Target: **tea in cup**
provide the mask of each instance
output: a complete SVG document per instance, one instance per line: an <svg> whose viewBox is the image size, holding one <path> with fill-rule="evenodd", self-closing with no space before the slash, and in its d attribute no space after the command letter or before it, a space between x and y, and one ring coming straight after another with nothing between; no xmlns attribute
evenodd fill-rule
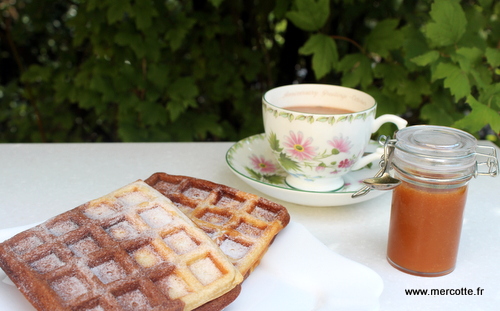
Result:
<svg viewBox="0 0 500 311"><path fill-rule="evenodd" d="M333 191L340 189L344 184L343 176L353 170L359 169L383 155L383 148L379 148L377 152L364 156L365 150L369 143L372 133L376 132L382 124L392 122L400 129L406 127L407 121L395 115L388 114L375 118L377 104L374 98L366 93L353 89L334 85L316 84L294 84L275 88L266 92L263 97L263 117L266 138L272 151L280 165L287 174L286 183L291 187L303 190L320 192Z"/></svg>

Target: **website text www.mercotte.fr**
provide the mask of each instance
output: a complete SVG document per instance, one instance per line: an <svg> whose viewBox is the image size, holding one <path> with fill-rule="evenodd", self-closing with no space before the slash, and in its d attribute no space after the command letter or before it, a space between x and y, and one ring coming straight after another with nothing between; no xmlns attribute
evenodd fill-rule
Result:
<svg viewBox="0 0 500 311"><path fill-rule="evenodd" d="M463 287L462 288L448 289L405 289L405 294L409 296L451 296L455 295L459 296L478 295L483 295L484 289L480 287L474 289Z"/></svg>

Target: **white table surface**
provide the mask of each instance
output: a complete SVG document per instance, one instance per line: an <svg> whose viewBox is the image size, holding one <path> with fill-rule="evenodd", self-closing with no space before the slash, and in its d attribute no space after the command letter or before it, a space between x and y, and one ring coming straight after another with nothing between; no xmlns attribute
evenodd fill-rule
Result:
<svg viewBox="0 0 500 311"><path fill-rule="evenodd" d="M378 273L384 281L384 289L380 299L380 310L497 310L500 303L500 178L482 177L471 180L456 271L446 276L434 278L415 277L398 271L390 266L385 260L391 196L390 192L372 200L352 205L331 207L313 207L292 204L275 200L288 208L293 221L303 224L315 236L336 253L365 265ZM24 225L42 221L95 198L99 197L138 179L145 179L155 172L192 176L224 184L273 199L256 191L234 175L226 165L225 153L233 143L123 143L79 144L0 144L0 229ZM404 291L410 289L462 289L472 289L475 294L478 288L482 288L482 295L409 296Z"/></svg>

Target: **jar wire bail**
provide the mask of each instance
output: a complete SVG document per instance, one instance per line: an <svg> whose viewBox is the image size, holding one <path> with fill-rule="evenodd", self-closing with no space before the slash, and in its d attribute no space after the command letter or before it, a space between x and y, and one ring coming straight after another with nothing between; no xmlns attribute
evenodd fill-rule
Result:
<svg viewBox="0 0 500 311"><path fill-rule="evenodd" d="M485 153L476 152L477 156L486 157L485 161L481 162L477 161L476 164L476 168L475 172L474 177L481 176L486 176L497 177L499 170L499 164L496 150L494 147L490 146L479 145L476 147L480 148L489 149L489 152ZM486 172L481 172L479 169L480 166L486 166L489 170Z"/></svg>
<svg viewBox="0 0 500 311"><path fill-rule="evenodd" d="M390 170L393 151L395 147L396 139L391 139L384 135L381 135L378 140L379 144L384 146L384 150L379 163L380 168L371 180L382 177L384 174ZM364 180L365 186L350 196L353 198L359 197L365 195L370 192L374 188L367 183L367 180ZM386 189L389 190L389 188Z"/></svg>

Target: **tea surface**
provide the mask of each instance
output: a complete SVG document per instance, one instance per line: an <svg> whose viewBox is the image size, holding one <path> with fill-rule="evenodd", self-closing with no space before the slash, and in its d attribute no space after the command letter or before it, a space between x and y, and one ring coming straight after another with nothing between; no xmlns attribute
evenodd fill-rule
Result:
<svg viewBox="0 0 500 311"><path fill-rule="evenodd" d="M287 107L283 107L283 108L297 112L309 113L320 114L350 114L355 112L355 111L347 109L325 106L289 106Z"/></svg>

